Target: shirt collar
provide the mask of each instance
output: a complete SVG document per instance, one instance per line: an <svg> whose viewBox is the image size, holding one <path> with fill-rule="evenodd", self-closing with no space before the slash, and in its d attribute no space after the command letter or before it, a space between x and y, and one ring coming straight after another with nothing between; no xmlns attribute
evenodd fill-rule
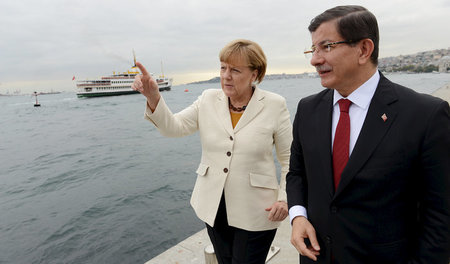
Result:
<svg viewBox="0 0 450 264"><path fill-rule="evenodd" d="M377 86L380 79L380 75L377 69L372 76L372 77L354 91L347 97L352 103L360 107L360 108L367 109L375 92ZM344 98L343 96L339 94L336 90L334 90L333 105L335 105L340 99Z"/></svg>

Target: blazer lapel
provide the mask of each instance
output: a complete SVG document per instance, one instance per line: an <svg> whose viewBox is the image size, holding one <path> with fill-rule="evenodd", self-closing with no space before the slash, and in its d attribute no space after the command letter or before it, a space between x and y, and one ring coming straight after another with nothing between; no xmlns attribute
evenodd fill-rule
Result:
<svg viewBox="0 0 450 264"><path fill-rule="evenodd" d="M218 94L218 95L217 99L215 103L215 109L218 116L218 118L222 124L224 128L230 136L234 136L234 134L228 104L228 99L222 91Z"/></svg>
<svg viewBox="0 0 450 264"><path fill-rule="evenodd" d="M234 129L234 133L236 133L241 129L247 125L259 112L263 109L264 105L262 101L264 98L264 96L260 89L256 87L252 96L243 114L236 125ZM229 112L228 115L230 115Z"/></svg>
<svg viewBox="0 0 450 264"><path fill-rule="evenodd" d="M337 190L335 196L339 195L370 157L375 149L378 145L395 120L397 112L389 105L398 100L397 96L390 86L390 82L382 75L381 76L377 89L371 102L363 125L359 136L348 162L342 173L340 182Z"/></svg>

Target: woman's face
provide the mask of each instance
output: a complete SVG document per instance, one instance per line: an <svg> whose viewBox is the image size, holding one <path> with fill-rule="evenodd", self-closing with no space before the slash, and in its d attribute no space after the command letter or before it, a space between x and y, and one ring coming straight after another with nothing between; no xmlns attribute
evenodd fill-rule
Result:
<svg viewBox="0 0 450 264"><path fill-rule="evenodd" d="M241 59L237 59L230 62L221 62L220 76L222 89L227 97L239 99L239 98L247 96L252 93L252 83L256 80L257 76L257 70L252 70L248 67L246 62Z"/></svg>

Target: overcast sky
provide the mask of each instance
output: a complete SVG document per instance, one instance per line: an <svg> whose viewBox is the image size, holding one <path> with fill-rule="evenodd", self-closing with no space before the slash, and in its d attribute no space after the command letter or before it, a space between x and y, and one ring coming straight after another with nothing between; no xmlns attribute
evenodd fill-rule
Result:
<svg viewBox="0 0 450 264"><path fill-rule="evenodd" d="M356 1L319 0L313 1L289 0L225 0L221 1L211 0L70 0L18 0L0 2L0 92L20 90L23 94L34 90L43 91L75 91L74 75L78 79L94 78L130 69L132 62L132 49L136 52L137 59L143 63L149 71L160 74L162 60L165 75L174 78L174 85L213 78L219 74L218 53L225 44L236 38L250 39L260 44L265 52L268 60L268 73L301 73L314 70L303 55L304 49L312 44L307 27L312 18L327 9L341 4L360 4L369 9L378 19L380 31L380 57L394 56L450 47L450 37L448 25L450 10L450 0L396 0L384 1L378 0Z"/></svg>

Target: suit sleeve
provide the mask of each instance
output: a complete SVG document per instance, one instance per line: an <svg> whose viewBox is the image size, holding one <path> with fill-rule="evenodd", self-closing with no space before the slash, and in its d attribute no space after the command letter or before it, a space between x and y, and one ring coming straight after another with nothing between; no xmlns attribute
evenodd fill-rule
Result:
<svg viewBox="0 0 450 264"><path fill-rule="evenodd" d="M420 227L418 241L417 258L409 263L437 263L448 264L450 252L450 164L450 121L449 106L447 102L443 101L436 108L428 122L425 138L422 144L421 159L421 180L423 192L419 204L419 221Z"/></svg>
<svg viewBox="0 0 450 264"><path fill-rule="evenodd" d="M288 202L288 207L291 208L292 206L299 205L307 208L307 184L306 177L304 160L303 156L302 145L300 134L302 124L301 115L301 107L302 101L300 101L298 105L297 112L294 120L293 127L293 141L291 147L291 152L289 166L289 171L286 177L286 187Z"/></svg>

